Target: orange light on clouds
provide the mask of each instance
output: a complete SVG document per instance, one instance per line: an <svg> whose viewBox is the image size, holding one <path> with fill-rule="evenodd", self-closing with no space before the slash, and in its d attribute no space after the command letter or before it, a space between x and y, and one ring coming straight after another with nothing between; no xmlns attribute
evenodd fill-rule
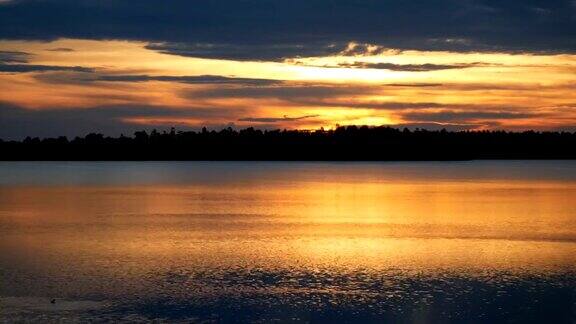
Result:
<svg viewBox="0 0 576 324"><path fill-rule="evenodd" d="M64 39L51 42L1 41L1 50L27 52L28 65L59 67L63 68L25 73L0 73L0 101L27 109L87 109L112 105L149 106L193 112L202 108L206 113L189 117L184 114L161 116L148 115L123 117L124 122L146 125L183 125L195 127L202 125L275 126L282 128L313 128L352 124L380 125L386 124L434 123L440 125L461 125L480 129L503 128L560 128L574 125L575 116L571 109L576 101L574 92L576 61L575 55L541 55L490 53L468 53L374 50L374 55L344 55L324 57L290 59L283 62L253 62L203 59L164 54L145 48L146 43L119 41L96 41ZM416 111L425 111L431 114L449 111L455 114L448 119L440 120L438 115L428 120L410 118ZM224 78L206 80L185 78L210 75ZM80 67L94 71L73 71L72 67ZM273 123L258 120L274 119ZM53 51L54 47L67 50Z"/></svg>

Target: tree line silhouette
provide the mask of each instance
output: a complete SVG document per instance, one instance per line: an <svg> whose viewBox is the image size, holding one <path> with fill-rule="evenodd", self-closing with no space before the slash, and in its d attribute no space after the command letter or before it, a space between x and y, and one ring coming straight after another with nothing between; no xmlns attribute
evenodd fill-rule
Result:
<svg viewBox="0 0 576 324"><path fill-rule="evenodd" d="M443 130L433 131L421 129L412 130L387 127L345 126L330 130L305 131L301 130L262 130L251 128L239 130L228 128L217 131L204 128L200 131L176 131L173 127L170 132L146 131L135 132L133 137L109 137L93 133L70 140L65 137L39 139L29 137L21 141L0 141L1 159L6 160L310 160L358 161L397 160L461 160L484 159L576 159L576 132L543 132L531 131L519 132L497 131L451 131Z"/></svg>

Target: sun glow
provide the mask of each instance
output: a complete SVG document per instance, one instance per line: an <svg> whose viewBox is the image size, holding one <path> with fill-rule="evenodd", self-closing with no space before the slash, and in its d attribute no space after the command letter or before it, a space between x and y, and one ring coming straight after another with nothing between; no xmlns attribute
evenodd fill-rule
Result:
<svg viewBox="0 0 576 324"><path fill-rule="evenodd" d="M372 125L409 124L452 125L480 129L503 128L519 129L530 128L554 128L574 125L576 118L571 109L576 99L573 89L576 55L546 55L404 51L378 49L363 55L342 53L334 56L286 59L282 62L257 62L205 59L165 54L146 48L147 43L139 42L62 39L52 42L1 41L0 46L4 51L23 52L28 65L32 66L28 73L0 73L0 83L4 91L0 95L0 101L28 109L85 109L114 106L140 106L166 108L168 113L158 115L146 113L119 118L124 122L152 126L182 125L192 127L203 125L223 126L228 125L312 129L337 125L360 124ZM169 113L180 110L188 113Z"/></svg>

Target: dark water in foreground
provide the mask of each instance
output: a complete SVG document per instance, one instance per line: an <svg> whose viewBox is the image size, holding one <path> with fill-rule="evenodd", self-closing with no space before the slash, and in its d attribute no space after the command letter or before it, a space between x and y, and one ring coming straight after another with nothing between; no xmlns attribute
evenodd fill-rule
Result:
<svg viewBox="0 0 576 324"><path fill-rule="evenodd" d="M576 323L576 162L484 162L444 163L164 163L91 163L0 163L0 322L164 321L169 322L259 322L526 323Z"/></svg>

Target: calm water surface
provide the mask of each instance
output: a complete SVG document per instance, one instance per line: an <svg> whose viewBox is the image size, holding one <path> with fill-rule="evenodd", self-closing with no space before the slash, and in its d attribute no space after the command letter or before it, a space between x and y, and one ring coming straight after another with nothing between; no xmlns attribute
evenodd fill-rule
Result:
<svg viewBox="0 0 576 324"><path fill-rule="evenodd" d="M0 322L164 321L169 322L256 322L527 323L576 323L576 162L484 162L440 163L298 163L170 162L0 163Z"/></svg>

